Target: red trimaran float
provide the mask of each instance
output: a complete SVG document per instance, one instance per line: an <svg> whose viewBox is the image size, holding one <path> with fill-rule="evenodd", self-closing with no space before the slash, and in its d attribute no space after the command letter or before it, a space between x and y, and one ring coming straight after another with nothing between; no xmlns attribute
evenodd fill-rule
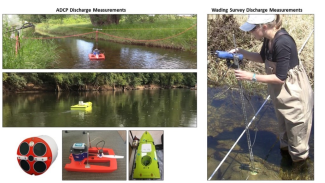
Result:
<svg viewBox="0 0 325 183"><path fill-rule="evenodd" d="M105 56L103 52L102 54L99 49L98 51L98 41L97 43L98 37L98 30L103 30L101 29L95 29L96 31L96 49L93 50L92 53L89 54L89 59L92 60L105 60Z"/></svg>
<svg viewBox="0 0 325 183"><path fill-rule="evenodd" d="M70 150L71 154L70 154L69 158L71 161L71 163L65 165L65 169L68 171L81 172L86 172L107 173L112 172L116 170L117 170L117 160L115 159L120 159L125 157L123 156L119 156L114 153L113 149L103 147L105 143L103 140L97 143L96 147L91 147L90 142L89 132L88 134L87 132L88 144L89 145L85 145L85 143L74 143ZM92 165L88 163L107 163L108 166ZM103 148L98 148L97 146L100 142L104 143L102 147Z"/></svg>

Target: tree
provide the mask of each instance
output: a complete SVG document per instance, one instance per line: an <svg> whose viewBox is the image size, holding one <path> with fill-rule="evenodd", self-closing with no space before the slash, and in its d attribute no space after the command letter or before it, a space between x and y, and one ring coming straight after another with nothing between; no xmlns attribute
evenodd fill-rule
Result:
<svg viewBox="0 0 325 183"><path fill-rule="evenodd" d="M115 15L99 14L93 14L89 15L90 17L91 23L95 26L100 26L114 24L119 24L120 16L122 15Z"/></svg>
<svg viewBox="0 0 325 183"><path fill-rule="evenodd" d="M8 73L8 74L5 81L3 82L5 83L12 87L12 88L17 89L24 88L22 87L26 86L27 82L24 76L19 73L15 74L17 73Z"/></svg>
<svg viewBox="0 0 325 183"><path fill-rule="evenodd" d="M183 81L186 86L195 86L197 83L197 74L195 73L184 73L183 76L183 78L184 76Z"/></svg>
<svg viewBox="0 0 325 183"><path fill-rule="evenodd" d="M3 73L2 75L4 76L2 78L3 80L4 83L6 81L8 77L8 73Z"/></svg>
<svg viewBox="0 0 325 183"><path fill-rule="evenodd" d="M62 21L63 19L64 18L68 16L68 15L49 14L19 14L18 16L21 21L26 21L34 23L39 23L44 22L49 19L58 19Z"/></svg>
<svg viewBox="0 0 325 183"><path fill-rule="evenodd" d="M116 82L118 86L122 86L123 87L127 85L127 81L126 80L125 75L126 74L122 73L118 75L117 74Z"/></svg>
<svg viewBox="0 0 325 183"><path fill-rule="evenodd" d="M129 79L130 79L129 83L130 85L135 87L141 85L143 81L144 76L143 73L129 73Z"/></svg>

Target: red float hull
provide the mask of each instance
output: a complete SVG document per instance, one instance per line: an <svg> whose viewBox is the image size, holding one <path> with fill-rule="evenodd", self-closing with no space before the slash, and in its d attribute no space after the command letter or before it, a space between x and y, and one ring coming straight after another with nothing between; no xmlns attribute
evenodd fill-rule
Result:
<svg viewBox="0 0 325 183"><path fill-rule="evenodd" d="M105 55L101 53L101 54L96 55L94 54L89 54L89 59L92 60L105 60Z"/></svg>
<svg viewBox="0 0 325 183"><path fill-rule="evenodd" d="M103 158L97 157L98 148L94 147L90 147L88 151L89 151L88 159L89 167L86 167L87 162L87 158L81 161L75 161L71 153L69 157L69 158L71 162L70 164L66 164L64 168L68 171L81 172L87 172L106 173L112 172L116 170L117 170L117 160L114 158L107 158L101 157ZM103 148L103 152L104 154L115 155L113 150L108 148ZM89 163L107 163L110 165L106 166L92 165ZM91 153L95 153L97 155L90 155Z"/></svg>

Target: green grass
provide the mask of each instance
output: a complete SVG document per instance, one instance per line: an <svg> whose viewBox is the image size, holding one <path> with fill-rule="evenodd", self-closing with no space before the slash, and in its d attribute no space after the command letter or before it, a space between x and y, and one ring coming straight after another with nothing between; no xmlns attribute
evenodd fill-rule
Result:
<svg viewBox="0 0 325 183"><path fill-rule="evenodd" d="M10 33L3 33L3 69L33 69L46 68L52 64L54 64L57 58L57 47L52 41L48 40L43 40L25 39L24 36L20 36L20 48L17 54L15 49L16 45L16 39L10 38Z"/></svg>
<svg viewBox="0 0 325 183"><path fill-rule="evenodd" d="M152 23L148 21L144 22L131 23L122 19L118 25L114 24L107 26L95 27L89 22L76 23L63 20L64 24L56 24L42 23L37 25L36 30L41 33L46 33L48 34L65 36L85 33L93 31L93 28L99 28L99 31L106 34L98 34L99 39L117 42L121 43L134 44L179 49L189 51L196 52L197 36L196 17L183 17L181 18L161 18ZM94 39L96 34L83 35L83 37ZM193 26L193 28L187 31L186 30Z"/></svg>

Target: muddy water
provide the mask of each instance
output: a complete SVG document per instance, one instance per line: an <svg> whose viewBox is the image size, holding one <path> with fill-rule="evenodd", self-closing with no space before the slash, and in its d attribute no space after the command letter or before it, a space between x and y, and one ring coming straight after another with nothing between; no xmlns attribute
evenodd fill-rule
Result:
<svg viewBox="0 0 325 183"><path fill-rule="evenodd" d="M197 58L196 54L189 52L177 50L143 46L122 44L99 40L98 40L97 45L95 39L73 38L66 38L62 39L55 39L55 41L58 45L60 50L58 53L60 57L57 63L52 67L60 69L197 69ZM97 48L105 54L105 60L93 61L89 61L88 55L94 48Z"/></svg>
<svg viewBox="0 0 325 183"><path fill-rule="evenodd" d="M160 90L140 90L126 91L89 92L35 93L29 93L11 94L3 96L3 127L196 127L197 121L197 106L196 91L187 89L168 89ZM78 104L78 101L92 102L92 108L86 109L72 110L71 106Z"/></svg>
<svg viewBox="0 0 325 183"><path fill-rule="evenodd" d="M312 128L309 144L310 150L309 159L303 164L293 165L291 159L288 154L280 152L279 146L279 142L277 138L277 123L273 106L270 100L263 108L250 127L250 137L253 145L254 163L258 173L254 176L250 170L250 164L246 134L242 137L211 180L302 180L314 180L314 129ZM239 92L235 90L228 90L225 93L226 88L208 88L208 104L207 155L207 178L209 178L235 142L240 135L244 130L244 123L240 99ZM265 99L258 96L252 96L244 100L247 111L248 121L250 121Z"/></svg>

